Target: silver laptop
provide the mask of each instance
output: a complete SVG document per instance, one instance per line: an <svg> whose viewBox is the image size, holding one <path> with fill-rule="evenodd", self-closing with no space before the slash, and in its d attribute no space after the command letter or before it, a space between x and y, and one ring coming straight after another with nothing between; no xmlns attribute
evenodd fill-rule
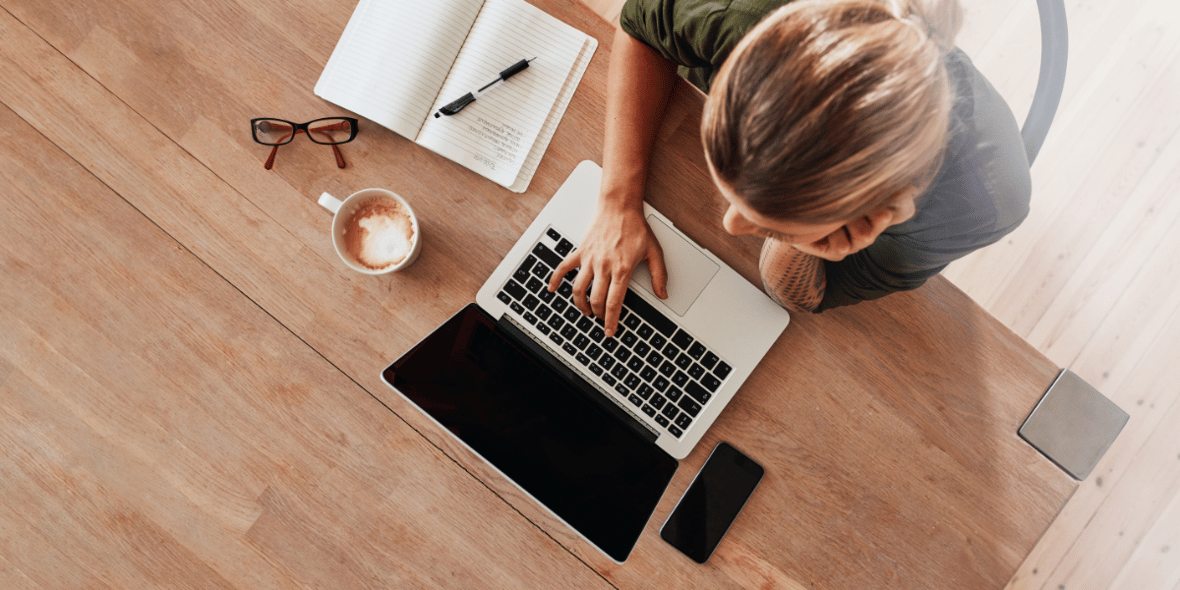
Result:
<svg viewBox="0 0 1180 590"><path fill-rule="evenodd" d="M667 301L652 295L649 276L643 271L632 281L617 335L606 339L601 320L585 317L571 304L572 287L567 280L556 294L546 290L553 269L576 245L594 211L602 171L596 164L581 163L469 304L382 371L382 380L568 526L618 563L627 560L682 459L689 453L789 322L788 314L722 262L683 236L663 216L648 206L647 217L663 248L670 274Z"/></svg>
<svg viewBox="0 0 1180 590"><path fill-rule="evenodd" d="M790 314L731 268L676 229L669 220L645 202L646 218L662 247L668 272L668 300L656 298L646 266L642 264L633 277L622 321L614 338L604 341L600 336L601 322L582 317L562 292L555 298L557 310L536 285L547 285L553 261L563 258L584 234L595 211L601 178L601 167L585 160L574 171L478 292L476 303L496 319L506 316L656 436L656 444L678 460L687 456L786 327ZM523 263L531 261L530 268L520 273Z"/></svg>

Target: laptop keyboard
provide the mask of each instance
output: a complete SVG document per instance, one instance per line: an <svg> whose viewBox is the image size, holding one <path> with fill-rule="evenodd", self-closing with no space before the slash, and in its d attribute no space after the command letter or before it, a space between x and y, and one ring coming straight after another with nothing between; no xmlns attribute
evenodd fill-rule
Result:
<svg viewBox="0 0 1180 590"><path fill-rule="evenodd" d="M602 319L585 316L574 306L572 281L577 271L567 274L557 292L549 293L547 286L554 270L575 245L550 227L497 295L516 317L533 326L622 400L655 421L658 425L676 438L681 438L732 371L732 367L670 319L631 290L627 291L616 336L606 338Z"/></svg>

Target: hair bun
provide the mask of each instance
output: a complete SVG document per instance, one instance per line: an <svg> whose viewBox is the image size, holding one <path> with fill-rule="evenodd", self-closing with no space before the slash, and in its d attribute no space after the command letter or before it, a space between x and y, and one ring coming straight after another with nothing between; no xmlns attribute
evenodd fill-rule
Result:
<svg viewBox="0 0 1180 590"><path fill-rule="evenodd" d="M945 52L953 48L955 39L962 26L963 14L962 7L958 0L884 0L885 5L896 18L913 25L923 32Z"/></svg>

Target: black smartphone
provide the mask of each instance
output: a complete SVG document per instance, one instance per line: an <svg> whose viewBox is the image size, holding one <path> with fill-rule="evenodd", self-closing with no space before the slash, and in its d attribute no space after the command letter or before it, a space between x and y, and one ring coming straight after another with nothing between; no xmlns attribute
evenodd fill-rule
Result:
<svg viewBox="0 0 1180 590"><path fill-rule="evenodd" d="M717 445L668 518L661 529L661 538L701 565L707 561L743 507L763 476L764 468L726 442Z"/></svg>

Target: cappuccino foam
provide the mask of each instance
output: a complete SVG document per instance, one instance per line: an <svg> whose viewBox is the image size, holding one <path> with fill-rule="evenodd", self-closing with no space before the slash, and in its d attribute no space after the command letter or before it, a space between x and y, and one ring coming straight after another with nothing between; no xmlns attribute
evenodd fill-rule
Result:
<svg viewBox="0 0 1180 590"><path fill-rule="evenodd" d="M349 254L361 265L371 270L382 270L402 262L411 252L415 235L412 222L408 213L399 202L391 199L375 199L360 206L348 220L343 231L344 241Z"/></svg>

